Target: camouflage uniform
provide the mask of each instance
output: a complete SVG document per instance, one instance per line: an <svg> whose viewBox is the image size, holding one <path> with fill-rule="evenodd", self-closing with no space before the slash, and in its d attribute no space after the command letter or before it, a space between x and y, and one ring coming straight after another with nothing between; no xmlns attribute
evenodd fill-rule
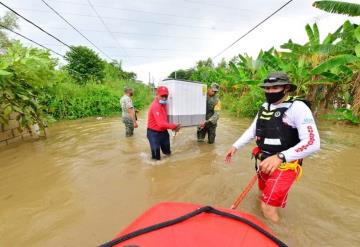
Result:
<svg viewBox="0 0 360 247"><path fill-rule="evenodd" d="M125 125L126 133L125 133L127 138L133 135L134 129L134 123L130 116L128 112L128 109L133 108L133 104L131 99L129 96L125 95L120 99L120 103L122 111L122 121Z"/></svg>
<svg viewBox="0 0 360 247"><path fill-rule="evenodd" d="M206 112L206 116L205 127L203 128L198 127L197 134L197 138L199 142L205 141L204 140L207 132L208 136L208 143L210 144L214 143L215 140L217 123L219 116L218 110L220 110L220 103L221 105L219 98L216 96L211 97L207 96ZM216 89L218 88L218 84L212 83L212 88L216 87Z"/></svg>

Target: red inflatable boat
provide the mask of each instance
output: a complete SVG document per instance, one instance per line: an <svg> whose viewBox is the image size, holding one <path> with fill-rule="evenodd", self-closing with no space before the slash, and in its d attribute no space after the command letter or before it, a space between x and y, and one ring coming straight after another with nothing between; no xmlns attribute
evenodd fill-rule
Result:
<svg viewBox="0 0 360 247"><path fill-rule="evenodd" d="M274 236L266 226L253 216L230 209L216 208L186 203L160 203L147 211L117 235L115 239L100 246L107 247L113 246L120 247L197 247L203 246L208 247L237 247L241 246L258 247L287 246Z"/></svg>

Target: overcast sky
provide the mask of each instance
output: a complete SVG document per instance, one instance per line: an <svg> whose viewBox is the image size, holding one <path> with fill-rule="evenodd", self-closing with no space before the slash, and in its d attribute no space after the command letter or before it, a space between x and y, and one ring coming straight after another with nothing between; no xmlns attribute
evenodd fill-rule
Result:
<svg viewBox="0 0 360 247"><path fill-rule="evenodd" d="M0 0L4 3L69 45L85 45L91 47L103 58L109 61L110 59L122 60L124 69L136 72L139 79L148 82L150 72L150 80L156 83L160 80L166 78L173 70L193 67L199 59L212 58L288 1L289 0L224 0L220 1L212 0L44 0L82 33L102 51L97 49L59 17L40 0ZM304 28L306 24L317 22L323 40L327 33L335 31L346 19L359 23L360 18L356 19L334 14L329 14L312 7L314 1L304 0L294 0L246 37L214 60L216 64L223 57L228 60L239 53L256 56L260 49L277 48L291 38L294 42L303 43L308 39ZM20 33L62 54L66 52L68 48L23 20L19 19ZM6 9L0 5L0 15L4 14ZM358 0L348 0L348 2L358 2Z"/></svg>

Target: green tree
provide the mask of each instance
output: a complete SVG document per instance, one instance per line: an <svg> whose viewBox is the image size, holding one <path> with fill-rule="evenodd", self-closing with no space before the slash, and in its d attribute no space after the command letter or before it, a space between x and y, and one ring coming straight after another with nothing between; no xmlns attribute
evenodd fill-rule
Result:
<svg viewBox="0 0 360 247"><path fill-rule="evenodd" d="M360 16L360 4L344 2L336 1L327 1L323 0L325 1L315 1L313 4L314 7L318 8L327 12L334 13L342 14L350 16Z"/></svg>
<svg viewBox="0 0 360 247"><path fill-rule="evenodd" d="M346 103L352 104L352 114L355 116L360 116L360 111L359 113L360 105L360 26L351 25L348 21L344 23L346 36L337 44L344 46L352 48L346 53L338 55L333 56L328 59L313 69L312 74L320 74L324 78L334 83L337 87L341 86L342 91L341 94L344 98L347 92L351 92L351 97L346 97L349 99Z"/></svg>
<svg viewBox="0 0 360 247"><path fill-rule="evenodd" d="M169 76L169 78L180 79L186 80L190 80L193 72L193 69L189 69L185 70L181 69L179 70L173 71Z"/></svg>
<svg viewBox="0 0 360 247"><path fill-rule="evenodd" d="M122 62L121 60L117 61L118 60L113 60L110 64L117 70L118 76L119 79L130 80L135 80L137 76L136 75L134 72L130 72L123 70L122 66Z"/></svg>
<svg viewBox="0 0 360 247"><path fill-rule="evenodd" d="M0 17L0 48L4 48L9 46L11 42L6 33L6 31L3 31L7 28L11 30L16 29L18 28L17 21L17 17L15 14L7 12L3 17Z"/></svg>
<svg viewBox="0 0 360 247"><path fill-rule="evenodd" d="M66 53L65 58L68 63L66 66L68 73L80 84L84 84L88 81L93 81L97 83L101 83L104 78L104 73L105 63L99 56L99 55L89 48L84 46L72 46L71 50Z"/></svg>

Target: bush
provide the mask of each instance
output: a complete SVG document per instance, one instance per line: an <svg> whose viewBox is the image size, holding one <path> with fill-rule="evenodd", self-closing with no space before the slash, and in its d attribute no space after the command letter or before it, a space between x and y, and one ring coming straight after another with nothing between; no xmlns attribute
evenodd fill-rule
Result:
<svg viewBox="0 0 360 247"><path fill-rule="evenodd" d="M221 98L222 104L224 107L224 109L226 109L233 113L238 117L243 116L241 117L246 117L251 118L255 117L260 107L264 101L265 99L262 89L257 86L250 86L249 91L244 94L240 97L236 96L232 94L226 94Z"/></svg>
<svg viewBox="0 0 360 247"><path fill-rule="evenodd" d="M360 124L359 118L353 115L352 111L350 109L340 108L338 109L336 109L335 113L331 114L327 114L323 116L324 119L331 120L343 121L349 123L358 125L359 124Z"/></svg>
<svg viewBox="0 0 360 247"><path fill-rule="evenodd" d="M152 98L152 95L149 87L141 83L120 81L115 81L105 84L88 83L84 86L73 83L69 77L63 77L64 82L59 82L51 87L44 88L43 92L39 97L40 103L46 107L45 109L46 113L56 119L74 119L92 116L107 116L117 114L121 111L119 101L120 98L123 94L123 89L125 85L134 88L135 93L133 99L134 105L137 109L141 109L145 106L148 105Z"/></svg>

